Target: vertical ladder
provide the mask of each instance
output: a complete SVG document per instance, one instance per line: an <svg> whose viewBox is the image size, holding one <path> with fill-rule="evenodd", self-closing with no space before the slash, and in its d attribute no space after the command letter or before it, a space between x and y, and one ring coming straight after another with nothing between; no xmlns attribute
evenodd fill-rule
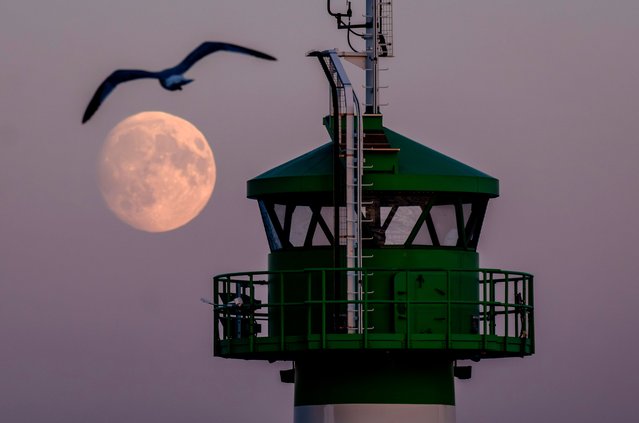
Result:
<svg viewBox="0 0 639 423"><path fill-rule="evenodd" d="M379 81L379 57L393 57L392 8L392 0L366 0L366 32L364 37L366 41L366 58L365 69L366 83L365 87L366 91L366 96L365 100L366 108L366 113L370 113L375 114L380 112L379 93L380 86Z"/></svg>
<svg viewBox="0 0 639 423"><path fill-rule="evenodd" d="M333 119L333 125L337 125L338 139L334 140L339 145L345 160L345 215L346 220L343 231L341 224L335 240L344 240L346 245L346 258L347 276L347 320L346 324L348 333L363 333L362 301L363 299L361 270L362 264L362 188L363 166L363 147L362 120L359 100L354 91L351 83L341 63L340 54L337 50L328 50L321 52L312 52L308 55L318 57L328 79L332 89L333 104L338 106L331 109L331 115Z"/></svg>

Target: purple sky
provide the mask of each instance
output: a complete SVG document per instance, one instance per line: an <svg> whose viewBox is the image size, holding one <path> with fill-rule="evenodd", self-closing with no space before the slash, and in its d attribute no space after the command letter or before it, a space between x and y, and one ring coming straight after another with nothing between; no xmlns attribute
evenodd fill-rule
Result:
<svg viewBox="0 0 639 423"><path fill-rule="evenodd" d="M212 274L265 269L268 248L255 202L245 198L245 181L328 140L320 119L328 111L328 90L319 64L304 54L311 49L346 48L345 38L325 12L325 1L205 1L111 0L107 2L10 0L0 5L0 370L0 420L4 422L155 422L291 422L293 386L279 383L278 369L288 365L226 360L211 357L211 312L198 298L210 296ZM457 383L457 422L628 422L637 418L636 395L639 390L637 303L639 299L639 229L637 223L639 167L639 3L635 0L408 0L394 2L395 58L385 61L390 70L382 75L385 122L389 127L500 179L502 196L490 204L479 249L481 266L527 271L536 275L537 354L531 358L484 361L474 365L472 380ZM96 159L105 135L121 118L145 110L161 110L191 120L207 137L217 160L218 178L212 200L199 217L180 230L162 234L143 233L123 224L108 211L97 189ZM154 81L137 81L118 88L88 124L80 125L83 110L100 81L117 67L159 69L173 65L203 40L231 41L278 56L276 64L224 53L206 58L189 72L197 80L179 93L165 92Z"/></svg>

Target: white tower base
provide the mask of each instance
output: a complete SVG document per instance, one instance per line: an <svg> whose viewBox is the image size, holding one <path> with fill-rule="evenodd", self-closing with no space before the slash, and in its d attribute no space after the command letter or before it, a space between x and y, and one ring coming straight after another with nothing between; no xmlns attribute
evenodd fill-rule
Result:
<svg viewBox="0 0 639 423"><path fill-rule="evenodd" d="M338 404L334 405L320 405L296 406L294 410L294 423L300 423L456 423L455 407L450 405L424 404Z"/></svg>

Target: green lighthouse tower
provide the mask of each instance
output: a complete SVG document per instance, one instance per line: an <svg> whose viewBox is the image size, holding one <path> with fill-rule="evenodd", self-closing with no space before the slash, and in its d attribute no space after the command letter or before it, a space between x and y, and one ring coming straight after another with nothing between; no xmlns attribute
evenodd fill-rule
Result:
<svg viewBox="0 0 639 423"><path fill-rule="evenodd" d="M470 378L471 366L457 366L458 360L526 356L534 353L533 276L523 272L480 268L477 249L488 202L499 195L499 180L386 128L377 103L377 77L371 74L372 90L367 90L364 114L340 61L362 62L367 73L375 70L378 57L392 53L388 27L383 18L390 15L389 1L366 1L372 5L365 26L374 54L341 53L335 50L311 53L321 64L331 88L332 108L323 121L331 137L330 142L247 181L247 196L257 201L270 249L268 270L214 276L214 355L226 358L293 361L293 369L281 373L282 382L295 383L295 423L451 423L455 422L454 377ZM334 13L328 9L343 25L344 14ZM385 50L378 45L383 38Z"/></svg>

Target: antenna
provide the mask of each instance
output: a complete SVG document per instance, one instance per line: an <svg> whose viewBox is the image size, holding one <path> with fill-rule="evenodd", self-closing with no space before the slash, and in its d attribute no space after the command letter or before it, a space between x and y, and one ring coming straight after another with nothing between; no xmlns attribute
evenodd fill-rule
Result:
<svg viewBox="0 0 639 423"><path fill-rule="evenodd" d="M347 39L349 46L355 53L360 53L353 47L350 36L354 35L365 40L365 63L364 68L366 73L365 100L365 113L370 114L379 114L379 70L378 57L393 57L392 9L392 0L366 0L365 23L350 23L353 15L350 1L346 2L347 9L345 13L332 11L331 0L327 0L327 12L336 19L338 29L347 29ZM356 29L365 29L365 33L358 33Z"/></svg>
<svg viewBox="0 0 639 423"><path fill-rule="evenodd" d="M394 57L393 50L393 35L392 12L392 0L377 0L377 23L378 53L379 57Z"/></svg>

